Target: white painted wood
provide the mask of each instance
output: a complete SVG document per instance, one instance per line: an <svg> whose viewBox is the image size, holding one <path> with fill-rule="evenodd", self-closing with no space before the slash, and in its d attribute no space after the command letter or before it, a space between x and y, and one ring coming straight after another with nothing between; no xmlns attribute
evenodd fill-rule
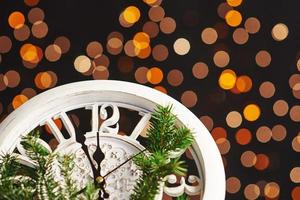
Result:
<svg viewBox="0 0 300 200"><path fill-rule="evenodd" d="M47 123L58 140L63 143L66 140L57 128L52 119L52 117L62 112L67 112L75 109L93 106L100 103L120 107L124 107L146 113L152 112L157 103L164 106L173 104L173 112L177 117L179 124L184 124L195 133L195 142L192 146L191 151L195 161L204 186L203 197L204 200L225 200L225 175L221 156L215 143L209 132L195 115L180 103L172 98L162 93L151 88L136 84L127 82L106 80L98 80L96 81L86 81L68 84L47 91L34 97L9 115L0 125L0 151L5 152L12 152L15 148L20 137L28 133L40 124ZM116 116L105 126L106 128L117 123ZM127 137L127 142L131 139L134 143L134 138ZM93 129L96 128L97 122L93 123ZM69 133L73 134L72 127ZM109 129L105 129L109 131L116 131Z"/></svg>
<svg viewBox="0 0 300 200"><path fill-rule="evenodd" d="M141 133L147 125L148 124L150 119L151 119L151 114L149 113L145 114L143 115L145 116L143 116L135 127L130 136L133 139L137 139L137 138Z"/></svg>

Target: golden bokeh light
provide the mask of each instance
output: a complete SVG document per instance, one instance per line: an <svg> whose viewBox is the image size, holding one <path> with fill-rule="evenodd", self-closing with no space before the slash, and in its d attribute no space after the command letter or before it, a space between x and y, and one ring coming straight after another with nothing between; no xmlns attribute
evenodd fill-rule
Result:
<svg viewBox="0 0 300 200"><path fill-rule="evenodd" d="M236 27L240 25L242 21L242 16L240 12L235 10L231 10L227 12L225 16L226 23L230 26L232 27Z"/></svg>
<svg viewBox="0 0 300 200"><path fill-rule="evenodd" d="M39 62L39 61L41 58L41 52L40 52L38 47L32 44L28 43L27 43L23 45L22 46L20 50L20 55L23 60L28 62L35 63Z"/></svg>
<svg viewBox="0 0 300 200"><path fill-rule="evenodd" d="M224 70L221 74L219 78L219 85L222 89L226 90L230 90L231 89L235 86L236 80L236 75L234 71L229 69L225 69L227 70Z"/></svg>
<svg viewBox="0 0 300 200"><path fill-rule="evenodd" d="M16 29L17 29L23 26L25 22L25 18L23 14L22 13L18 11L15 11L11 13L8 18L8 22L11 27L11 28Z"/></svg>
<svg viewBox="0 0 300 200"><path fill-rule="evenodd" d="M131 24L133 24L137 22L140 18L140 11L137 7L133 6L130 6L126 8L123 12L123 14L125 21Z"/></svg>
<svg viewBox="0 0 300 200"><path fill-rule="evenodd" d="M243 111L243 114L246 120L251 121L255 121L260 117L261 113L260 107L258 105L254 104L250 104L246 106Z"/></svg>
<svg viewBox="0 0 300 200"><path fill-rule="evenodd" d="M241 4L243 0L227 0L228 5L233 6L231 7L236 7L240 5L241 5Z"/></svg>

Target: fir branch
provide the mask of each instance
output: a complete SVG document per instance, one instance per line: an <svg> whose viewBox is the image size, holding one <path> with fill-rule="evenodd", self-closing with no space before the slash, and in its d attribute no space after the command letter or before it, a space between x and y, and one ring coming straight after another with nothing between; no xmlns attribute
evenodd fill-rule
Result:
<svg viewBox="0 0 300 200"><path fill-rule="evenodd" d="M132 200L153 200L156 195L159 191L159 184L168 174L175 174L183 177L187 171L184 161L180 161L178 157L169 157L173 151L184 152L188 146L189 146L193 143L194 139L193 135L189 129L184 126L180 127L176 127L176 116L171 113L172 106L162 107L164 106L158 106L154 111L150 120L150 127L147 134L148 137L146 146L147 152L138 156L133 159L135 164L138 166L142 173L134 188L134 191L130 198Z"/></svg>

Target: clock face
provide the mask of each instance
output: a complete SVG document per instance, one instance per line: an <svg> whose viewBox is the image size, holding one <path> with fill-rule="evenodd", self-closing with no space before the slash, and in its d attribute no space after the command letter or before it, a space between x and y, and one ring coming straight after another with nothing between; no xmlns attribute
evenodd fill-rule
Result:
<svg viewBox="0 0 300 200"><path fill-rule="evenodd" d="M20 143L22 136L27 134L34 129L38 129L42 131L40 144L49 150L63 154L75 154L75 166L72 176L80 188L85 188L87 181L95 180L99 175L105 179L105 189L111 200L128 200L138 178L141 173L130 159L144 149L143 145L152 111L156 106L156 104L173 105L178 116L178 125L190 125L193 132L203 135L200 139L196 134L196 141L189 150L188 156L183 155L187 160L189 156L189 172L187 177L177 177L171 174L166 177L161 185L157 199L162 199L164 194L174 198L186 193L196 199L210 199L223 200L225 192L225 180L222 162L218 150L211 137L198 118L176 101L165 95L149 88L130 83L111 81L89 81L80 83L72 84L53 89L35 97L10 115L0 126L0 149L4 152L15 152L23 163L31 167L35 167L34 163L28 158ZM95 175L95 169L100 169L100 174ZM98 159L94 156L103 154L102 158ZM205 146L200 147L200 143ZM126 164L122 165L127 160ZM98 163L101 163L99 168Z"/></svg>
<svg viewBox="0 0 300 200"><path fill-rule="evenodd" d="M100 146L105 156L101 163L101 174L105 179L106 185L105 190L109 195L109 199L114 200L128 200L133 190L135 184L138 179L141 172L137 168L137 167L131 159L131 158L142 150L142 146L132 140L132 141L125 140L121 137L113 137L106 134L106 136L102 135L100 137ZM87 183L93 179L93 175L90 164L87 157L85 153L79 145L73 144L75 145L71 145L66 149L62 151L65 153L70 153L75 154L75 168L73 173L73 177L76 182L81 189L85 187ZM96 137L89 137L86 141L87 146L91 155L93 155L97 147ZM128 160L131 160L126 163L127 164L121 165ZM110 173L110 172L118 167L118 169ZM96 166L96 162L92 163Z"/></svg>

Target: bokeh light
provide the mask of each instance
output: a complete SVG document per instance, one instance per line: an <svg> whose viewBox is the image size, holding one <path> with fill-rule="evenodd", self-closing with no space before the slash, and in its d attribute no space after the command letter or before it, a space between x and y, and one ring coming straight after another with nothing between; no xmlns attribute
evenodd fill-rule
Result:
<svg viewBox="0 0 300 200"><path fill-rule="evenodd" d="M236 75L234 71L232 70L226 69L228 70L224 70L221 74L219 78L219 84L221 88L225 90L229 90L231 89L235 86L236 80Z"/></svg>
<svg viewBox="0 0 300 200"><path fill-rule="evenodd" d="M254 104L250 104L246 106L243 111L243 114L246 120L251 121L255 121L260 117L261 113L260 107L258 105Z"/></svg>
<svg viewBox="0 0 300 200"><path fill-rule="evenodd" d="M229 26L236 27L240 25L242 21L242 16L240 12L236 10L230 10L226 13L225 18L226 22Z"/></svg>

